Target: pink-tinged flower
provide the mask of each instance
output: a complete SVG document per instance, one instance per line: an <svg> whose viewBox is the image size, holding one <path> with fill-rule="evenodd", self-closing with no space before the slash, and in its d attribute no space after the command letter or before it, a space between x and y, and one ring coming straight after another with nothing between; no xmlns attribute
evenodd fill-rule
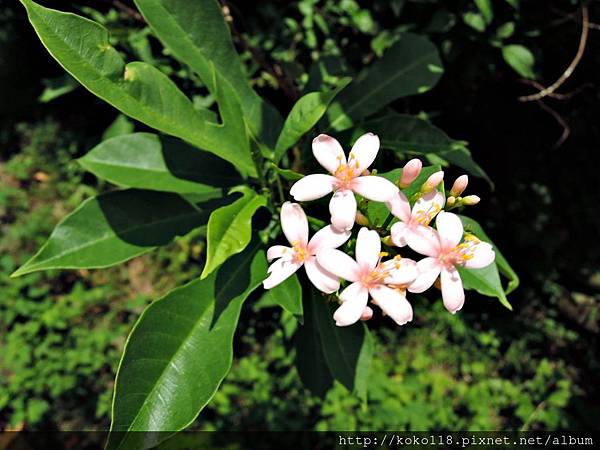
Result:
<svg viewBox="0 0 600 450"><path fill-rule="evenodd" d="M406 188L417 178L420 173L422 169L422 162L418 159L414 158L407 162L403 168L401 178L399 184L401 188Z"/></svg>
<svg viewBox="0 0 600 450"><path fill-rule="evenodd" d="M395 246L402 247L407 244L406 239L407 235L428 227L433 218L441 211L444 205L444 197L442 193L438 191L432 191L422 195L415 203L411 211L408 201L404 195L394 197L392 201L387 203L388 207L393 215L401 220L393 225L391 229L391 239Z"/></svg>
<svg viewBox="0 0 600 450"><path fill-rule="evenodd" d="M405 296L405 287L414 281L418 274L416 263L409 259L392 259L385 262L380 261L381 242L378 233L363 227L358 234L356 245L356 261L341 251L333 249L326 249L318 251L317 258L320 265L330 272L353 283L342 291L340 297L342 304L335 312L333 316L338 326L347 326L353 324L363 317L370 318L367 303L370 295L373 299L372 303L377 305L398 324L402 325L412 320L413 313L412 308Z"/></svg>
<svg viewBox="0 0 600 450"><path fill-rule="evenodd" d="M421 188L421 192L426 193L436 189L439 184L443 181L444 175L444 171L439 171L430 175Z"/></svg>
<svg viewBox="0 0 600 450"><path fill-rule="evenodd" d="M495 253L492 246L488 243L481 241L474 236L469 234L465 235L463 243L463 226L459 217L452 213L440 212L437 217L436 222L437 231L431 228L420 228L418 232L407 235L407 243L414 250L428 257L418 262L419 276L408 288L409 292L420 293L432 286L436 279L440 276L443 301L447 310L453 314L462 308L465 298L462 281L456 267L462 267L473 269L486 267L494 261Z"/></svg>
<svg viewBox="0 0 600 450"><path fill-rule="evenodd" d="M314 174L306 176L293 185L290 192L296 201L304 201L315 200L333 192L329 207L333 227L338 230L350 230L354 225L357 209L357 205L354 192L370 200L385 202L400 190L393 183L381 177L367 175L367 169L375 161L379 148L379 138L370 132L358 138L351 150L347 161L341 146L337 140L325 134L321 134L314 139L312 145L313 153L318 162L332 175L320 174Z"/></svg>
<svg viewBox="0 0 600 450"><path fill-rule="evenodd" d="M270 247L267 252L268 261L278 258L268 269L269 277L263 281L263 287L268 290L279 284L289 277L304 265L307 276L317 289L326 293L331 293L339 290L339 279L320 265L315 256L318 251L325 248L338 248L350 238L351 232L338 232L327 226L318 231L309 242L308 238L309 230L307 218L299 204L287 202L282 205L280 217L283 232L292 247L277 245Z"/></svg>
<svg viewBox="0 0 600 450"><path fill-rule="evenodd" d="M450 196L457 197L459 197L465 190L468 184L468 176L466 175L460 175L455 181L450 191Z"/></svg>

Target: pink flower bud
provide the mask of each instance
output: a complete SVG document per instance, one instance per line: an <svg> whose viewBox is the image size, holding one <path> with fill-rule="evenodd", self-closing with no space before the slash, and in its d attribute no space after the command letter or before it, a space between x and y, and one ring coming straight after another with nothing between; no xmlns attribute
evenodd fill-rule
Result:
<svg viewBox="0 0 600 450"><path fill-rule="evenodd" d="M401 179L398 185L402 188L408 187L418 176L420 173L422 168L422 164L420 160L415 158L407 162L403 169Z"/></svg>
<svg viewBox="0 0 600 450"><path fill-rule="evenodd" d="M373 316L373 310L369 306L365 306L361 316L360 319L362 321L366 321L370 320Z"/></svg>
<svg viewBox="0 0 600 450"><path fill-rule="evenodd" d="M444 176L444 172L442 171L438 171L429 176L425 183L423 185L421 189L421 192L426 193L431 191L437 188L437 187L443 180Z"/></svg>
<svg viewBox="0 0 600 450"><path fill-rule="evenodd" d="M461 195L465 190L468 184L468 176L466 175L462 175L457 178L454 183L451 189L450 194L452 196L457 197Z"/></svg>
<svg viewBox="0 0 600 450"><path fill-rule="evenodd" d="M479 197L476 195L470 195L463 198L462 199L462 204L468 206L475 205L480 202L480 197Z"/></svg>

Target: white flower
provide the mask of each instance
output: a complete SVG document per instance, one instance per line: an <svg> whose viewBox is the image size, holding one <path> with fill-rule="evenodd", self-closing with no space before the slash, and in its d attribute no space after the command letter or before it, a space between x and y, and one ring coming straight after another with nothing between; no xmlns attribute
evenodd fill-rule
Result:
<svg viewBox="0 0 600 450"><path fill-rule="evenodd" d="M317 136L312 143L313 154L318 161L332 175L320 174L309 175L296 182L292 187L290 192L296 201L306 201L318 199L334 191L329 206L332 226L338 230L350 230L353 226L356 217L357 205L354 192L370 200L386 202L400 190L393 183L381 177L365 175L365 172L375 159L379 149L379 138L370 132L361 136L354 144L347 160L341 146L337 140L324 134Z"/></svg>
<svg viewBox="0 0 600 450"><path fill-rule="evenodd" d="M406 241L412 249L428 257L418 262L419 276L408 288L409 292L421 293L430 287L440 275L443 302L447 310L454 314L463 307L465 296L461 278L456 268L457 266L474 269L486 267L494 261L495 253L491 245L481 241L472 235L465 235L464 242L460 243L463 237L463 226L459 217L452 213L440 212L437 216L436 223L437 231L428 227L421 227L415 232L407 234Z"/></svg>
<svg viewBox="0 0 600 450"><path fill-rule="evenodd" d="M444 197L442 193L435 190L422 195L415 203L411 211L409 203L401 192L390 201L386 203L392 214L401 220L393 225L390 231L392 241L396 246L401 247L405 246L407 235L418 231L424 227L428 227L431 221L442 209L444 205Z"/></svg>
<svg viewBox="0 0 600 450"><path fill-rule="evenodd" d="M334 318L337 326L348 326L358 321L363 315L368 316L367 304L370 294L373 299L372 303L377 305L400 326L412 320L413 312L410 303L406 300L404 287L414 281L418 274L416 263L409 259L394 259L381 263L380 258L381 243L378 233L362 227L358 234L355 253L356 260L338 250L332 249L326 249L318 251L317 258L320 265L333 274L352 282L341 294L342 305L335 311Z"/></svg>
<svg viewBox="0 0 600 450"><path fill-rule="evenodd" d="M309 228L306 216L299 204L287 202L282 205L280 217L283 232L292 247L278 245L270 247L267 252L268 261L278 258L268 269L269 277L262 282L265 289L269 289L279 284L296 272L303 264L308 277L317 289L326 293L331 293L339 290L339 279L319 265L315 256L318 251L325 248L337 248L346 242L350 238L350 231L338 232L327 226L320 230L308 241Z"/></svg>

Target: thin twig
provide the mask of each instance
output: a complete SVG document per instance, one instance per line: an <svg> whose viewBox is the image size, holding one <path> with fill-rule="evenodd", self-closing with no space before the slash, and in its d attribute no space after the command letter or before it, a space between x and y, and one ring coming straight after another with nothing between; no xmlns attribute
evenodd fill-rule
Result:
<svg viewBox="0 0 600 450"><path fill-rule="evenodd" d="M547 96L554 99L561 100L567 100L573 97L578 94L585 89L590 87L594 87L594 84L590 82L587 82L570 92L564 94L553 92L548 94ZM536 88L537 89L543 90L544 86L540 83L533 80L525 79L520 79L519 81L524 84L527 84Z"/></svg>
<svg viewBox="0 0 600 450"><path fill-rule="evenodd" d="M563 131L559 139L555 143L552 148L555 149L559 148L566 140L569 136L571 132L570 126L568 124L562 117L559 113L547 105L541 100L538 100L538 103L542 109L554 117L555 120L563 127Z"/></svg>
<svg viewBox="0 0 600 450"><path fill-rule="evenodd" d="M537 101L551 94L563 84L571 75L579 63L584 53L587 41L589 28L589 19L587 6L582 6L582 30L577 53L571 63L559 78L550 86L539 91L538 93L530 95L518 97L518 100L523 102L530 101Z"/></svg>

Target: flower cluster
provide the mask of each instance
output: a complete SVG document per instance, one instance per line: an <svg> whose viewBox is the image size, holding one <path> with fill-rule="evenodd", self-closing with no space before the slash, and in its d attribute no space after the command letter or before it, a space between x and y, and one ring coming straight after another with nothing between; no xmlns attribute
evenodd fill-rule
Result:
<svg viewBox="0 0 600 450"><path fill-rule="evenodd" d="M311 201L333 193L329 205L332 223L319 230L309 241L309 227L307 217L299 203L285 202L281 209L281 227L291 247L279 245L269 248L267 255L270 265L268 278L262 283L267 290L284 281L303 266L309 279L316 288L325 293L336 293L340 288L340 278L349 282L339 295L341 304L333 315L337 326L348 326L360 320L369 320L373 315L368 299L401 326L412 320L414 310L406 298L406 292L421 293L431 287L439 277L444 305L453 314L462 308L465 298L462 281L456 267L481 268L493 263L495 256L492 246L464 232L460 217L443 209L474 204L480 200L477 196L460 197L469 183L466 174L456 179L446 202L444 193L437 190L445 175L442 171L431 174L421 187L412 207L401 189L410 186L420 174L422 166L418 159L411 160L404 167L397 185L385 178L370 174L368 169L374 161L379 150L379 138L370 132L356 140L347 159L340 144L332 137L322 134L313 140L312 148L315 158L331 174L314 174L306 176L293 185L290 192L296 201ZM399 219L390 229L390 236L383 239L384 243L400 247L408 247L424 257L417 262L399 255L383 260L390 255L382 250L382 240L378 231L363 227L358 231L353 258L339 249L349 240L355 222L361 222L355 193L368 200L385 203L391 215ZM435 218L435 229L430 225Z"/></svg>

